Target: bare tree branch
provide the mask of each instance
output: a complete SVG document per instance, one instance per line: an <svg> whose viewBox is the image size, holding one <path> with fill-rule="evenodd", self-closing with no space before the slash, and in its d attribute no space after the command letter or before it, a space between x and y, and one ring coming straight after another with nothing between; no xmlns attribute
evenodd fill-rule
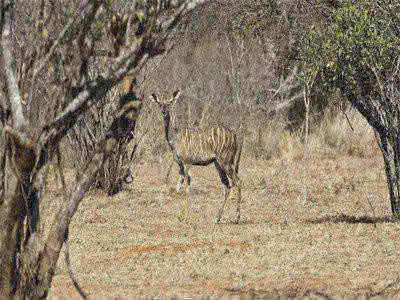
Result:
<svg viewBox="0 0 400 300"><path fill-rule="evenodd" d="M13 65L14 65L14 59L12 53L12 42L11 31L12 17L11 10L13 5L13 1L9 0L4 0L2 10L4 14L3 17L3 28L1 44L5 70L6 76L7 86L12 115L15 129L19 129L26 128L28 124L24 116L23 111L20 95Z"/></svg>
<svg viewBox="0 0 400 300"><path fill-rule="evenodd" d="M200 5L209 1L207 0L191 0L193 1L186 2L180 5L175 13L170 17L166 20L162 21L159 25L160 25L161 29L168 32L172 28L173 28L184 14L186 14L191 11L199 5Z"/></svg>
<svg viewBox="0 0 400 300"><path fill-rule="evenodd" d="M36 86L36 80L38 75L43 69L49 61L52 56L53 56L56 49L59 45L60 41L63 39L66 34L76 22L80 17L84 17L83 13L88 6L90 1L84 0L80 5L78 12L70 20L64 27L53 44L44 58L40 61L35 69L34 69L31 82L28 99L28 114L29 116L32 105L33 93Z"/></svg>
<svg viewBox="0 0 400 300"><path fill-rule="evenodd" d="M104 139L99 142L96 148L98 149L91 160L88 163L69 198L60 209L53 223L43 251L45 255L41 255L39 262L39 274L46 276L40 280L43 280L43 289L38 296L42 297L45 290L49 288L51 284L59 254L65 239L65 235L68 230L70 222L86 192L90 187L95 178L95 176L118 143L120 138L119 131L120 118L124 115L131 119L136 120L138 114L140 109L140 104L134 103L122 108L118 114L118 118L114 121Z"/></svg>
<svg viewBox="0 0 400 300"><path fill-rule="evenodd" d="M79 12L72 18L70 20L64 27L51 47L46 55L38 64L33 73L32 80L34 81L39 73L41 72L50 59L58 45L68 31L77 20L78 18L82 16L82 14L83 10L87 7L88 3L86 0L83 6L82 4Z"/></svg>
<svg viewBox="0 0 400 300"><path fill-rule="evenodd" d="M115 85L121 81L126 76L138 72L148 58L148 57L145 53L136 63L136 68L130 69L135 62L133 58L138 51L144 51L140 48L145 48L146 44L142 41L142 43L135 43L127 50L122 52L119 57L116 58L109 71L109 80L105 80L99 79L96 81L89 82L85 87L79 88L82 90L69 104L62 113L61 113L49 124L44 127L44 130L48 130L56 128L60 128L73 118L76 117L78 112L80 113L84 106L91 106L87 102L93 99L98 99L104 96L105 93Z"/></svg>
<svg viewBox="0 0 400 300"><path fill-rule="evenodd" d="M65 242L64 240L65 246L65 257L66 263L68 270L69 275L72 281L74 286L82 298L86 299L87 297L87 295L80 286L75 277L71 266L69 250L68 233L69 230L67 228L67 232L65 235Z"/></svg>
<svg viewBox="0 0 400 300"><path fill-rule="evenodd" d="M107 83L111 88L113 84L109 81L105 82L104 81L102 85L95 81L92 81L82 88L82 90L67 106L64 111L59 114L52 122L44 127L44 130L48 130L56 128L60 128L65 125L65 123L72 119L74 117L76 117L78 112L83 109L83 106L87 104L87 100L88 101L96 96L102 96L106 91ZM100 90L104 91L101 94Z"/></svg>

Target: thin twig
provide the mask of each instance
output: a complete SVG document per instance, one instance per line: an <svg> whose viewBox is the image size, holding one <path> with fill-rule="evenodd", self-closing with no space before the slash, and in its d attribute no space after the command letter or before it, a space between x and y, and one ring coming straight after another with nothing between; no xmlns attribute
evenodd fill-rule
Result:
<svg viewBox="0 0 400 300"><path fill-rule="evenodd" d="M340 108L342 112L345 116L348 123L352 131L354 132L354 129L346 113L342 108L343 107Z"/></svg>

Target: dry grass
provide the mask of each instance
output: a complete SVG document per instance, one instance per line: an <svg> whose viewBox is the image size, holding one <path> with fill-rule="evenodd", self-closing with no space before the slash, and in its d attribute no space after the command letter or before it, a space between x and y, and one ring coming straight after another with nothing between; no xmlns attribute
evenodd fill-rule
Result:
<svg viewBox="0 0 400 300"><path fill-rule="evenodd" d="M217 207L223 196L217 173L213 167L193 168L193 188L191 198L189 224L183 224L177 219L181 208L180 197L173 192L178 170L174 168L169 187L164 184L167 165L145 164L136 166L134 183L129 189L112 198L95 191L88 194L74 217L70 232L70 248L73 268L80 283L91 295L111 297L166 296L279 296L363 295L380 291L399 277L400 223L392 222L382 159L375 147L376 154L367 158L345 154L335 154L331 151L312 151L308 160L308 200L303 202L301 181L302 157L294 155L266 161L251 159L244 153L240 174L244 182L242 213L243 219L239 225L233 224L235 208L233 201L227 204L221 224L215 224ZM62 254L54 280L50 296L78 297L68 276ZM61 202L54 185L50 185L54 208ZM393 296L400 289L400 284L395 284L382 293Z"/></svg>

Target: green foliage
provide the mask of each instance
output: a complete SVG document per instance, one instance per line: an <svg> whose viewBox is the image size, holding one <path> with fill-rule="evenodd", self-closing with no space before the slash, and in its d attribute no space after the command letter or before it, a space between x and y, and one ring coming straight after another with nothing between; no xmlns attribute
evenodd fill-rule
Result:
<svg viewBox="0 0 400 300"><path fill-rule="evenodd" d="M341 7L330 11L329 16L321 23L310 27L298 42L302 79L308 82L318 74L322 75L322 84L327 88L341 88L346 87L359 92L361 82L370 87L369 91L378 90L373 88L377 86L379 80L395 70L399 60L400 38L400 21L398 17L399 5L389 0L379 0L377 1L343 1Z"/></svg>

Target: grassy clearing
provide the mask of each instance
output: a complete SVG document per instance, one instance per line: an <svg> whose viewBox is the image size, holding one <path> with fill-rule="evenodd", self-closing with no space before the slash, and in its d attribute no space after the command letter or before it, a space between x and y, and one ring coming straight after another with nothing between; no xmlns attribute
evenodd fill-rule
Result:
<svg viewBox="0 0 400 300"><path fill-rule="evenodd" d="M73 268L83 287L93 295L112 297L161 296L256 296L343 295L363 295L381 290L398 278L400 267L400 224L391 219L382 159L379 152L367 157L312 151L308 160L308 200L302 198L302 156L293 155L265 161L252 159L244 154L240 174L245 184L243 192L242 221L239 225L232 224L236 207L234 201L227 204L221 225L215 224L216 210L223 193L214 167L193 168L193 187L190 206L189 224L181 224L177 218L181 208L180 197L173 192L178 169L173 169L169 186L164 184L167 164L145 164L136 166L134 183L129 189L112 198L95 191L88 194L74 218L70 232L70 245ZM77 296L68 277L63 257L59 263L53 283L52 296ZM384 290L384 295L392 295L398 291L400 284ZM54 196L54 208L62 199ZM49 189L56 196L56 186L50 185Z"/></svg>

